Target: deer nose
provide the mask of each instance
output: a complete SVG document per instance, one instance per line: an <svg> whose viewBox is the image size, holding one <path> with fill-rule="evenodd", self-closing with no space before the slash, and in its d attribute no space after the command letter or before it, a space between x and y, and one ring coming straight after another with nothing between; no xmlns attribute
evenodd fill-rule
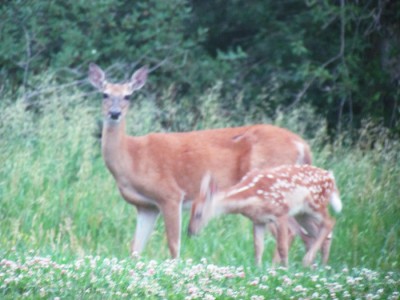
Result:
<svg viewBox="0 0 400 300"><path fill-rule="evenodd" d="M117 111L113 110L115 111L110 111L109 114L110 118L114 120L118 120L119 119L121 115L121 111Z"/></svg>

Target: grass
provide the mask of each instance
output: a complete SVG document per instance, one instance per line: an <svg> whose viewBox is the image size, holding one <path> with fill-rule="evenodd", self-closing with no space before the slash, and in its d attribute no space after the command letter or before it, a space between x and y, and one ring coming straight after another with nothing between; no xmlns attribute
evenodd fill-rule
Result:
<svg viewBox="0 0 400 300"><path fill-rule="evenodd" d="M1 101L2 118L0 124L0 297L10 299L22 297L33 298L71 298L75 297L104 298L146 296L156 299L163 298L246 298L250 299L289 298L336 298L399 299L400 202L398 189L400 181L399 144L382 131L366 130L360 132L359 141L350 148L339 143L327 144L324 132L315 131L312 141L316 165L333 170L342 194L344 210L337 217L329 268L318 267L314 270L304 270L300 265L304 249L297 240L290 251L290 270L272 269L270 264L274 242L269 236L265 241L266 249L261 270L253 267L252 224L241 216L228 216L213 221L198 237L190 239L185 236L189 214L184 215L181 256L179 261L170 261L162 223L160 219L143 256L136 259L129 259L129 246L135 226L136 210L121 199L114 182L103 163L95 135L100 114L100 103L86 98L78 91L72 90L62 94L50 94L38 99L39 112L28 111L23 98L13 102ZM159 112L151 102L141 99L131 109L128 124L130 133L141 134L163 128L157 118ZM274 122L302 134L307 125L302 112L278 117ZM218 98L213 90L200 111L211 113L216 108L214 100ZM197 123L221 126L224 122L214 116ZM192 117L185 115L186 125ZM374 145L373 149L366 147L371 141ZM174 115L176 123L180 116ZM228 118L225 124L232 125Z"/></svg>

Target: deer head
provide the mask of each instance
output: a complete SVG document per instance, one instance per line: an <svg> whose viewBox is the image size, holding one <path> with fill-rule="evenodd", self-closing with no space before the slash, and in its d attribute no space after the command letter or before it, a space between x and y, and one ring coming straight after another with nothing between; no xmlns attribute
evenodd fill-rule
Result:
<svg viewBox="0 0 400 300"><path fill-rule="evenodd" d="M133 74L128 82L121 84L113 84L107 82L105 72L100 67L93 63L89 64L89 80L93 86L97 88L103 95L103 114L105 122L112 124L117 124L124 118L129 107L129 99L133 92L142 88L146 81L148 73L148 69L146 66L139 69Z"/></svg>
<svg viewBox="0 0 400 300"><path fill-rule="evenodd" d="M201 184L200 192L198 196L192 204L190 224L189 225L188 232L189 236L198 234L201 229L209 222L211 218L215 216L216 211L213 205L215 202L215 197L219 195L217 185L212 175L208 172L203 178Z"/></svg>

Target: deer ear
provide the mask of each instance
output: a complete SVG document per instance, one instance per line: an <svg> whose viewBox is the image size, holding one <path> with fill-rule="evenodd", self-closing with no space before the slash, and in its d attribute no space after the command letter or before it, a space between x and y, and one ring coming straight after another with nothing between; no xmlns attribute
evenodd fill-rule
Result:
<svg viewBox="0 0 400 300"><path fill-rule="evenodd" d="M211 180L210 180L208 189L210 198L212 198L218 191L218 186L214 178L211 175Z"/></svg>
<svg viewBox="0 0 400 300"><path fill-rule="evenodd" d="M146 82L148 74L148 68L149 67L145 66L135 71L131 78L130 83L132 91L138 90L142 88Z"/></svg>
<svg viewBox="0 0 400 300"><path fill-rule="evenodd" d="M210 172L207 172L204 176L202 180L200 192L207 202L210 201L217 192L218 188L216 183Z"/></svg>
<svg viewBox="0 0 400 300"><path fill-rule="evenodd" d="M211 178L211 174L212 173L208 172L203 176L201 183L200 189L200 193L202 196L206 196L208 192L209 182L210 184Z"/></svg>
<svg viewBox="0 0 400 300"><path fill-rule="evenodd" d="M89 73L88 77L91 84L95 87L101 91L102 91L106 82L105 78L105 74L101 68L97 65L93 63L90 63L89 68Z"/></svg>

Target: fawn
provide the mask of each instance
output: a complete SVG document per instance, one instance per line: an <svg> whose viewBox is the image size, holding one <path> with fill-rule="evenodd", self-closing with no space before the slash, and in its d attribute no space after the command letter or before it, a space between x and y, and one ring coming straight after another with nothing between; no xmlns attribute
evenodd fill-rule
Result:
<svg viewBox="0 0 400 300"><path fill-rule="evenodd" d="M212 218L222 214L241 214L252 220L253 224L255 255L255 263L260 266L264 247L264 235L266 224L275 223L277 246L281 262L284 266L288 266L289 224L290 218L294 217L299 224L305 228L318 224L316 236L303 259L303 264L308 267L313 261L317 252L321 247L334 227L335 220L329 216L328 209L329 202L337 213L343 208L333 174L325 170L309 165L284 165L272 169L252 170L237 184L229 188L219 191L213 179L209 173L205 175L202 181L200 195L195 200L192 207L189 231L193 234L197 234Z"/></svg>

